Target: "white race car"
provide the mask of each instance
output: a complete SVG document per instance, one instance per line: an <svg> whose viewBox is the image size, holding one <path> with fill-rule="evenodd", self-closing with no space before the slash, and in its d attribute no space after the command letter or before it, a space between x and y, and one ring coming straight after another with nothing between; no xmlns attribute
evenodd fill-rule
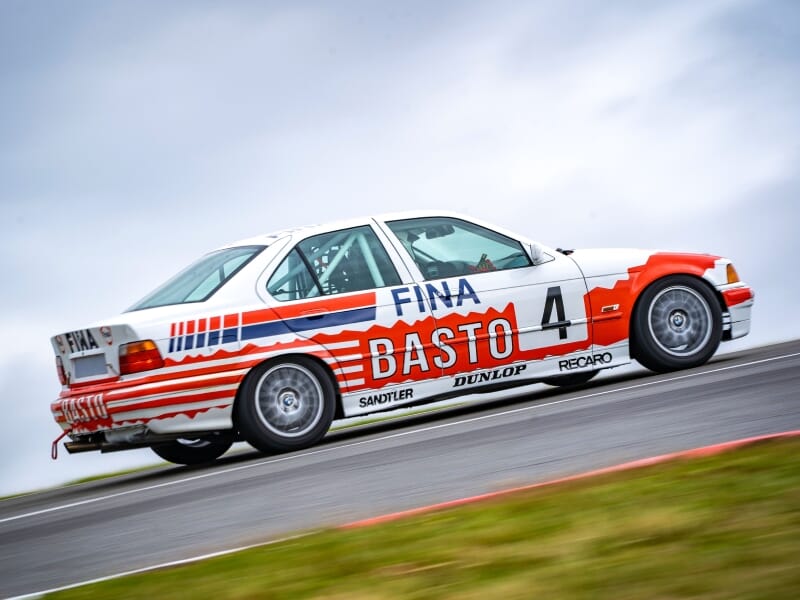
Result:
<svg viewBox="0 0 800 600"><path fill-rule="evenodd" d="M266 453L305 448L322 439L334 419L537 382L559 385L583 384L600 370L636 361L659 372L703 365L723 341L747 335L754 295L727 259L711 255L632 250L563 250L551 248L471 218L442 212L414 212L290 230L238 242L207 254L121 315L52 337L62 391L51 408L70 452L110 451L149 446L162 458L183 465L214 460L240 438Z"/></svg>

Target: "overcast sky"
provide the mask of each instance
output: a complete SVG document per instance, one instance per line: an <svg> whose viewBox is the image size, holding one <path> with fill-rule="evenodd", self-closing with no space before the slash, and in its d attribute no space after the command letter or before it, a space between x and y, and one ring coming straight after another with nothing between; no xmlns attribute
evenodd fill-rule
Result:
<svg viewBox="0 0 800 600"><path fill-rule="evenodd" d="M752 335L723 351L800 337L797 307L800 206L800 5L797 1L692 0L684 2L533 1L529 2L48 2L3 0L0 4L0 328L0 399L5 425L0 445L0 494L53 485L83 475L154 462L150 451L49 456L50 443L60 432L48 410L59 390L49 336L120 312L197 256L225 242L291 226L397 209L438 208L465 212L519 231L554 247L629 246L706 251L730 256L757 293Z"/></svg>

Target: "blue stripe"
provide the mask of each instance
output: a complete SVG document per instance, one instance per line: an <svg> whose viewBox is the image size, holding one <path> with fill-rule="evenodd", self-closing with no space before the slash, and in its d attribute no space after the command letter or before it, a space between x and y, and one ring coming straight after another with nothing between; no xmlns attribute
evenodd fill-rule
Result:
<svg viewBox="0 0 800 600"><path fill-rule="evenodd" d="M216 330L209 332L208 337L208 346L219 345L220 331Z"/></svg>
<svg viewBox="0 0 800 600"><path fill-rule="evenodd" d="M242 340L252 339L279 335L294 332L307 331L370 321L374 321L376 317L376 306L324 314L315 318L302 317L280 321L275 321L242 327Z"/></svg>
<svg viewBox="0 0 800 600"><path fill-rule="evenodd" d="M195 348L201 348L205 345L205 341L206 335L203 331L203 333L198 333L197 335Z"/></svg>
<svg viewBox="0 0 800 600"><path fill-rule="evenodd" d="M172 337L170 339L168 352L171 353L174 351L175 339L176 338Z"/></svg>
<svg viewBox="0 0 800 600"><path fill-rule="evenodd" d="M184 351L185 350L190 350L193 348L194 340L194 336L193 334L191 335L187 335L185 339Z"/></svg>
<svg viewBox="0 0 800 600"><path fill-rule="evenodd" d="M286 321L275 321L271 322L263 323L252 325L242 327L242 340L247 340L279 335L289 333L292 331L287 325Z"/></svg>
<svg viewBox="0 0 800 600"><path fill-rule="evenodd" d="M222 344L228 343L232 343L238 341L237 328L232 328L230 329L225 329L222 333Z"/></svg>

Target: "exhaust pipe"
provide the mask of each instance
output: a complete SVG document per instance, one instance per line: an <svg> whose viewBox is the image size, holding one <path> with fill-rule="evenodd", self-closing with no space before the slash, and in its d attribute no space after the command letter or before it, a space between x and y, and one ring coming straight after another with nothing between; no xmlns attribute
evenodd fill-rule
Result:
<svg viewBox="0 0 800 600"><path fill-rule="evenodd" d="M71 454L100 450L103 444L96 442L90 442L72 441L70 442L66 442L63 444L66 450Z"/></svg>
<svg viewBox="0 0 800 600"><path fill-rule="evenodd" d="M110 444L106 442L84 442L79 441L75 442L64 442L65 449L71 454L94 451L98 451L105 453L133 449L138 448L147 447L147 444Z"/></svg>
<svg viewBox="0 0 800 600"><path fill-rule="evenodd" d="M71 454L86 452L97 451L104 453L148 447L155 443L177 440L176 434L153 434L143 427L121 431L107 432L102 436L93 435L91 440L81 440L64 442L64 448ZM206 437L215 432L190 432L177 435L182 438L191 439L197 437ZM52 444L51 457L55 460L57 456L58 442L69 433L65 430Z"/></svg>

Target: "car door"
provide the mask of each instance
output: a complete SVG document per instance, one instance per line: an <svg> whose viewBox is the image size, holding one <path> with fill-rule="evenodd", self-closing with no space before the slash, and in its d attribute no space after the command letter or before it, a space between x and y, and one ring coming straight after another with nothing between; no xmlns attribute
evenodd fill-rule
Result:
<svg viewBox="0 0 800 600"><path fill-rule="evenodd" d="M281 325L325 348L336 361L334 371L342 396L345 415L376 410L413 399L412 382L430 378L430 363L427 359L430 349L417 344L417 332L426 320L434 321L429 310L410 319L398 318L392 290L403 289L403 281L384 244L370 225L364 225L324 233L305 238L294 245L269 278L266 291L279 303L274 309L281 318Z"/></svg>
<svg viewBox="0 0 800 600"><path fill-rule="evenodd" d="M442 216L387 221L385 225L417 269L419 293L429 305L436 322L435 340L441 351L440 363L445 374L455 375L454 387L503 383L540 376L555 371L552 359L577 351L591 349L591 339L586 300L587 289L581 273L575 262L562 254L541 256L535 262L524 242L478 223L454 217ZM415 297L401 298L403 310L414 310L417 305Z"/></svg>

